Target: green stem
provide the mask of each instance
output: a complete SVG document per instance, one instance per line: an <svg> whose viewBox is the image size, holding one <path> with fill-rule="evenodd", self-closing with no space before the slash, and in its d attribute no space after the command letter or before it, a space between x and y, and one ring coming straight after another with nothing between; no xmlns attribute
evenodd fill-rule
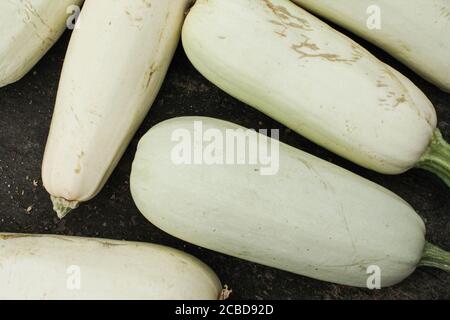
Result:
<svg viewBox="0 0 450 320"><path fill-rule="evenodd" d="M450 253L428 242L426 242L423 253L422 258L418 265L419 266L425 266L437 268L445 271L450 272Z"/></svg>
<svg viewBox="0 0 450 320"><path fill-rule="evenodd" d="M416 165L416 167L430 171L438 176L450 187L450 146L444 139L439 129L436 129L434 133L433 138L429 147L425 154L424 154Z"/></svg>
<svg viewBox="0 0 450 320"><path fill-rule="evenodd" d="M69 201L63 198L55 197L51 195L51 200L53 204L53 208L57 215L60 219L64 218L69 212L79 207L79 202L77 201Z"/></svg>

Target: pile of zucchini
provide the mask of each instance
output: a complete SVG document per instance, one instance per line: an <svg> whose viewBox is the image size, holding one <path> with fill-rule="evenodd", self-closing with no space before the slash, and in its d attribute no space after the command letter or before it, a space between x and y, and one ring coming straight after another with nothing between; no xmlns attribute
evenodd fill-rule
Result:
<svg viewBox="0 0 450 320"><path fill-rule="evenodd" d="M105 184L157 96L180 39L188 58L199 72L225 92L255 108L318 144L364 167L389 175L400 174L414 167L429 170L450 186L450 148L437 127L437 116L432 103L416 85L396 70L382 62L361 46L303 9L308 9L337 23L386 50L419 74L445 91L450 91L450 3L446 0L417 0L413 7L405 1L313 0L86 0L72 34L60 80L55 108L42 166L42 178L59 218L96 196ZM173 130L182 129L193 133L195 122L201 121L204 127L224 132L228 129L244 129L232 123L204 117L185 117L168 120L153 127L140 141L132 169L130 187L135 204L148 220L171 235L197 245L240 258L325 281L366 288L369 266L379 266L382 287L394 285L406 278L419 266L430 266L450 272L450 254L425 241L425 223L409 204L385 188L330 163L282 143L279 150L280 166L278 173L271 176L260 175L254 165L178 165L171 160ZM161 246L108 240L10 234L0 234L0 298L63 298L216 299L228 296L214 272L192 256ZM0 87L22 78L57 40L82 0L31 0L27 1L1 1L0 9ZM78 264L86 271L86 287L79 291L67 289L65 267ZM381 30L370 30L366 24L366 9L375 5L382 10ZM399 22L399 13L418 31L410 34Z"/></svg>

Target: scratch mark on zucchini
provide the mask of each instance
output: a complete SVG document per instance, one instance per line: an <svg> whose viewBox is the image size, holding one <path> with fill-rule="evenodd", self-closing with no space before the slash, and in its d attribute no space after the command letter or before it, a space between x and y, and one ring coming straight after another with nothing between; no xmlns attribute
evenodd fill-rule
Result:
<svg viewBox="0 0 450 320"><path fill-rule="evenodd" d="M290 13L286 8L282 6L278 6L274 5L271 1L267 0L262 0L265 4L279 19L283 21L288 21L283 25L287 25L291 27L303 29L313 31L310 27L309 22L305 19L296 16ZM292 22L291 19L293 19L297 22Z"/></svg>
<svg viewBox="0 0 450 320"><path fill-rule="evenodd" d="M149 88L151 81L153 77L153 76L157 70L155 63L152 63L152 64L149 69L146 73L146 79L144 88Z"/></svg>
<svg viewBox="0 0 450 320"><path fill-rule="evenodd" d="M19 238L23 238L32 237L32 235L22 234L0 234L0 239L2 240L6 240Z"/></svg>
<svg viewBox="0 0 450 320"><path fill-rule="evenodd" d="M450 9L449 7L445 7L445 6L441 8L441 12L442 16L450 19Z"/></svg>
<svg viewBox="0 0 450 320"><path fill-rule="evenodd" d="M355 63L363 57L362 53L356 45L352 45L353 51L351 58L341 58L338 54L326 53L319 53L320 48L314 43L309 42L311 39L305 35L303 35L304 41L299 44L293 44L291 47L294 51L298 53L301 59L308 58L321 58L327 60L331 62L343 62L349 64ZM311 53L306 52L308 49L314 52Z"/></svg>

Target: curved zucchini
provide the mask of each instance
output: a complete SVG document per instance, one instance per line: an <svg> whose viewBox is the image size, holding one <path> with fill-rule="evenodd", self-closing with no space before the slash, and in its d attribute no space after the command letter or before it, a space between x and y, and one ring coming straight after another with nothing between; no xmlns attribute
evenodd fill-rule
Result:
<svg viewBox="0 0 450 320"><path fill-rule="evenodd" d="M81 6L84 0L36 0L20 1L2 0L0 3L0 88L19 80L32 69L35 64L42 58L58 39L66 28L66 22L69 17L67 10L72 5Z"/></svg>
<svg viewBox="0 0 450 320"><path fill-rule="evenodd" d="M196 258L174 249L158 245L133 242L60 236L12 234L0 233L0 299L56 299L60 300L71 299L192 299L217 299L221 291L220 281L212 270Z"/></svg>
<svg viewBox="0 0 450 320"><path fill-rule="evenodd" d="M51 196L55 209L60 219L82 202L92 199L103 187L147 113L158 93L178 44L186 10L192 0L148 0L144 1L124 0L87 0L80 15L82 27L74 31L69 46L63 69L58 91L56 104L43 161L42 175L44 186Z"/></svg>
<svg viewBox="0 0 450 320"><path fill-rule="evenodd" d="M450 186L450 149L436 128L436 114L431 102L413 83L401 74L379 60L355 42L330 27L304 10L287 0L263 0L259 1L237 0L198 0L186 18L182 34L183 46L190 60L203 75L226 92L266 114L322 146L362 166L386 174L399 174L415 166L425 167L436 173ZM430 148L432 141L435 148Z"/></svg>
<svg viewBox="0 0 450 320"><path fill-rule="evenodd" d="M177 130L184 130L195 136L193 121L202 121L203 130L214 129L225 135L226 130L242 128L234 124L209 118L194 118L188 117L169 120L154 127L140 141L131 174L131 192L136 205L148 220L169 234L203 247L244 259L318 279L346 285L365 287L368 276L367 271L370 266L378 266L381 271L381 287L393 285L408 277L419 264L435 266L450 271L450 255L424 242L425 227L423 221L405 201L384 188L341 168L294 148L281 143L279 147L279 172L275 175L260 175L259 165L224 165L178 164L172 160L172 154L179 142L174 141L172 135ZM201 149L206 152L208 143Z"/></svg>
<svg viewBox="0 0 450 320"><path fill-rule="evenodd" d="M450 92L450 0L415 0L413 4L408 0L301 0L291 0L294 2L338 24L380 47L408 66L423 77L438 86L446 92ZM380 29L368 29L368 23L372 18L380 18ZM377 11L372 10L376 6Z"/></svg>

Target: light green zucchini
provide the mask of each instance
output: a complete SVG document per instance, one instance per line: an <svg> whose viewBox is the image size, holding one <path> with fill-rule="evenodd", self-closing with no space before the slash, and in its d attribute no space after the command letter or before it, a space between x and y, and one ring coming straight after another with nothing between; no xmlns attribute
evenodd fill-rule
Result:
<svg viewBox="0 0 450 320"><path fill-rule="evenodd" d="M450 149L436 127L436 114L432 104L420 89L404 76L379 60L354 41L333 29L309 13L288 0L198 0L187 16L182 33L183 46L191 62L204 76L226 92L266 114L322 146L364 167L386 174L400 174L414 167L425 168L437 174L450 186Z"/></svg>
<svg viewBox="0 0 450 320"><path fill-rule="evenodd" d="M371 265L380 269L380 285L384 287L396 284L410 275L418 265L428 265L450 271L450 255L425 241L425 227L423 221L405 201L386 189L337 166L284 144L279 145L279 169L275 175L262 175L258 164L227 165L223 164L181 164L173 158L181 142L173 136L182 129L194 138L199 133L194 130L194 121L201 121L203 132L220 132L224 137L228 129L241 129L240 138L246 137L243 128L231 123L209 118L187 117L169 120L154 127L140 141L131 174L131 192L136 205L148 220L166 232L185 241L210 249L247 260L318 279L346 285L366 287ZM204 154L217 139L207 138L204 134L202 150ZM200 140L195 140L194 145L198 147Z"/></svg>
<svg viewBox="0 0 450 320"><path fill-rule="evenodd" d="M0 233L0 299L63 300L84 299L140 299L147 300L178 299L182 300L189 299L201 300L206 299L217 299L221 293L221 283L213 271L199 260L187 254L168 247L152 244L112 240L48 235L33 235ZM223 294L227 295L226 289Z"/></svg>

